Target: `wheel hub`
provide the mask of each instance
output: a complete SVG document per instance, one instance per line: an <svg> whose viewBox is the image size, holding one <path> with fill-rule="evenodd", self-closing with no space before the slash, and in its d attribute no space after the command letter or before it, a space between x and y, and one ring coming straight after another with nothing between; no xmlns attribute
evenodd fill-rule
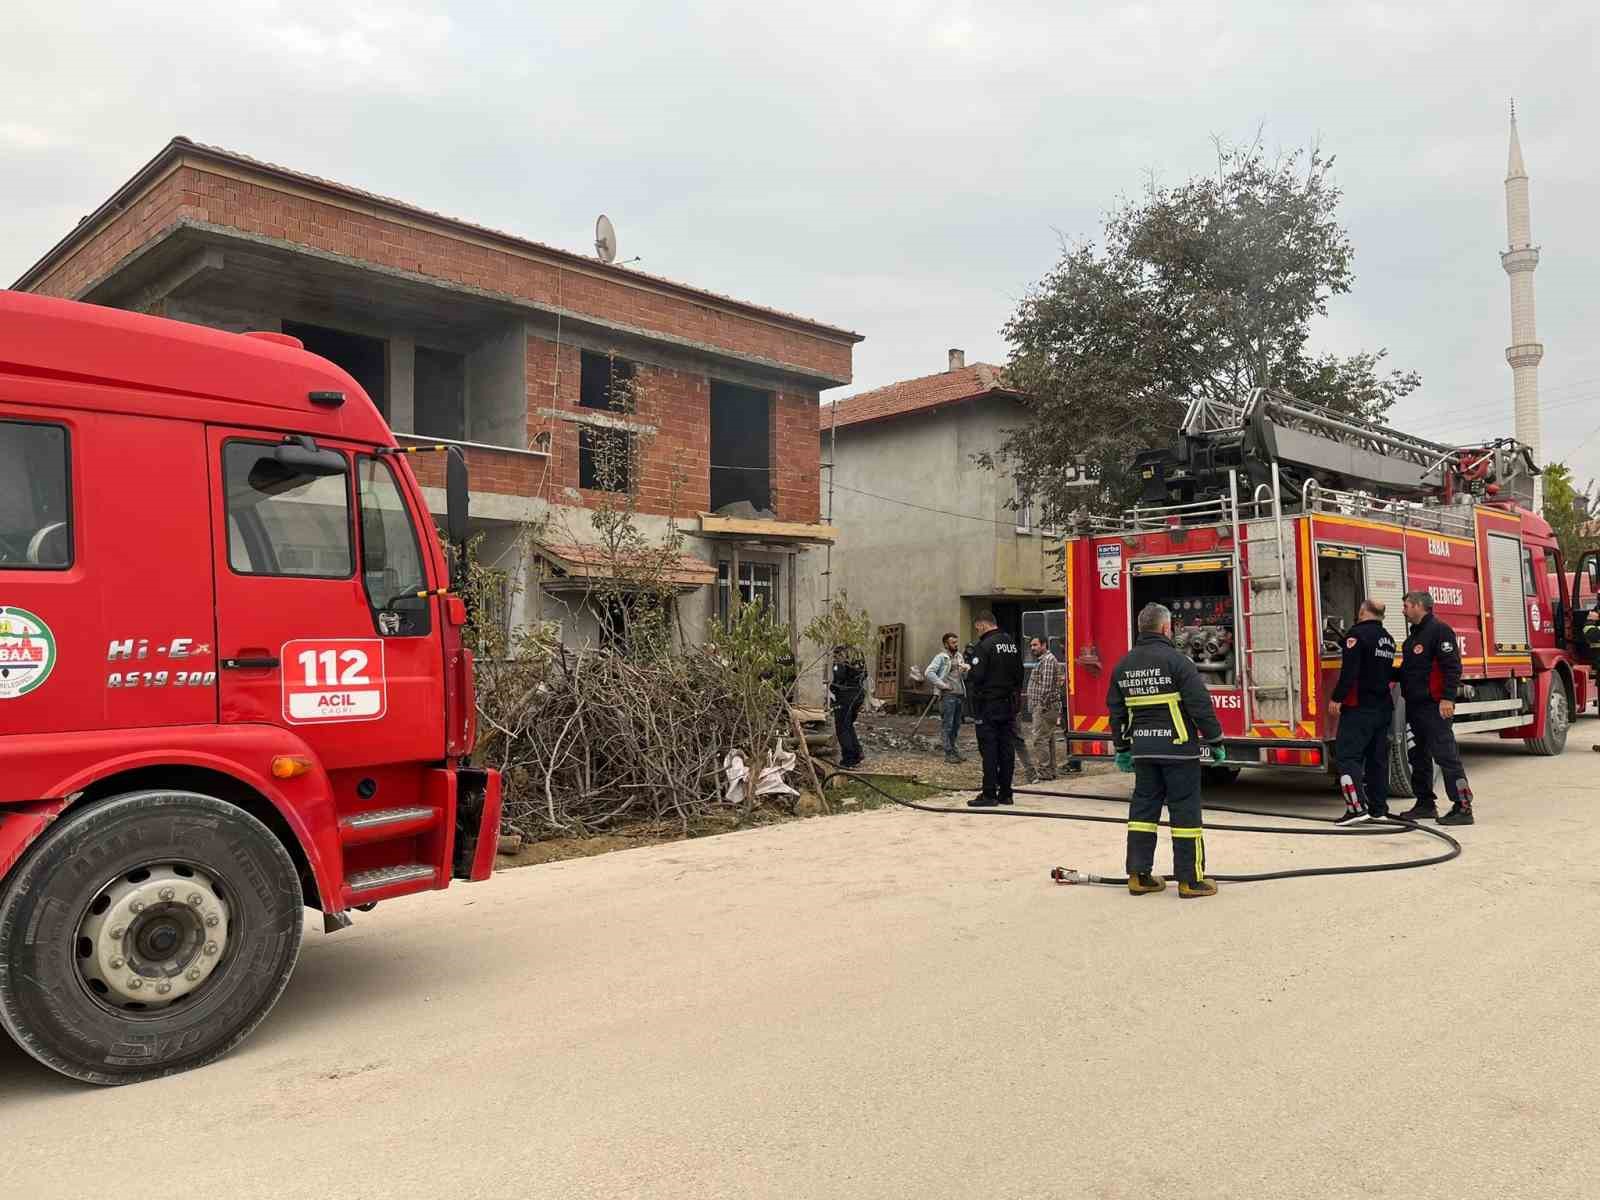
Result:
<svg viewBox="0 0 1600 1200"><path fill-rule="evenodd" d="M1551 696L1548 709L1547 723L1550 733L1558 737L1565 731L1569 723L1565 693L1558 682L1551 681Z"/></svg>
<svg viewBox="0 0 1600 1200"><path fill-rule="evenodd" d="M139 869L113 879L96 896L80 924L76 945L78 969L88 988L104 1002L119 1007L162 1008L190 996L212 975L226 950L229 930L228 909L210 875L183 864L162 864Z"/></svg>

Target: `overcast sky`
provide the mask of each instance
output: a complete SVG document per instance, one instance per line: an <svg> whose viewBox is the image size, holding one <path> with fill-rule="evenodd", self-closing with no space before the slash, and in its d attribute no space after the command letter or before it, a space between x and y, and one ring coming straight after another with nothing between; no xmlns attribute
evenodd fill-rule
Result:
<svg viewBox="0 0 1600 1200"><path fill-rule="evenodd" d="M1356 252L1356 287L1319 331L1318 344L1338 351L1388 346L1394 363L1420 369L1425 387L1397 413L1397 423L1445 439L1510 432L1508 284L1502 271L1508 97L1515 94L1532 185L1533 237L1544 248L1537 283L1547 458L1570 457L1583 475L1600 475L1600 362L1594 298L1600 263L1596 104L1600 94L1595 0L1474 0L1473 4L1169 0L1137 4L776 0L753 3L462 3L230 0L214 5L11 0L0 45L0 276L9 283L176 133L574 250L587 251L598 212L614 218L623 256L654 273L859 330L857 388L942 370L947 346L965 347L969 360L1005 361L1001 327L1019 295L1053 263L1060 234L1093 235L1105 208L1152 173L1171 183L1207 166L1213 134L1293 147L1314 138L1333 154Z"/></svg>

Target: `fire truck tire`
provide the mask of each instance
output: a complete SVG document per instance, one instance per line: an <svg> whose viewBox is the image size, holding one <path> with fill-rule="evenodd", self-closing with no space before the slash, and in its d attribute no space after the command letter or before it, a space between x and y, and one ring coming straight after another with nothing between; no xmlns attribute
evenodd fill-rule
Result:
<svg viewBox="0 0 1600 1200"><path fill-rule="evenodd" d="M1404 699L1396 697L1394 721L1391 731L1389 755L1389 778L1388 791L1391 798L1414 798L1415 793L1412 785L1409 760L1409 752L1414 740L1406 720Z"/></svg>
<svg viewBox="0 0 1600 1200"><path fill-rule="evenodd" d="M255 817L217 798L190 792L155 790L110 797L64 816L34 844L0 892L0 1024L22 1049L48 1067L85 1084L118 1085L159 1078L209 1063L236 1047L264 1018L282 993L297 961L303 930L303 895L295 865L281 842Z"/></svg>
<svg viewBox="0 0 1600 1200"><path fill-rule="evenodd" d="M1541 737L1525 740L1525 745L1531 753L1542 756L1553 756L1561 754L1564 750L1572 719L1572 712L1565 685L1559 674L1552 673L1549 680L1545 709L1544 732Z"/></svg>

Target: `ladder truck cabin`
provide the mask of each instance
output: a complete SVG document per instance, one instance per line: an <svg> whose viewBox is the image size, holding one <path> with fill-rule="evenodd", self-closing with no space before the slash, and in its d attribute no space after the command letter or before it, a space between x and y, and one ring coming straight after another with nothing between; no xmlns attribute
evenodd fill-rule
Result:
<svg viewBox="0 0 1600 1200"><path fill-rule="evenodd" d="M457 450L445 450L451 557L438 540L416 477L372 402L346 373L280 334L234 334L83 304L0 291L0 1025L31 1056L76 1080L112 1085L167 1075L215 1059L246 1038L282 993L298 956L305 905L320 909L330 931L380 901L489 876L498 837L500 777L468 765L475 729L472 657L461 641L466 608L448 589L466 521L466 467Z"/></svg>
<svg viewBox="0 0 1600 1200"><path fill-rule="evenodd" d="M1258 391L1240 406L1199 400L1188 407L1176 448L1144 453L1135 463L1145 486L1139 504L1115 517L1081 517L1065 547L1068 685L1074 751L1089 757L1113 754L1105 696L1108 674L1129 646L1134 617L1143 605L1157 601L1173 610L1174 641L1204 675L1226 736L1226 764L1211 771L1213 781L1236 778L1243 767L1272 767L1331 772L1337 713L1328 696L1338 675L1344 635L1364 595L1386 604L1385 624L1399 645L1408 633L1400 598L1409 590L1428 590L1438 615L1458 633L1464 666L1454 730L1522 740L1536 755L1560 754L1571 723L1594 696L1594 670L1581 643L1582 604L1600 570L1593 553L1566 564L1547 523L1530 510L1536 468L1525 448L1509 440L1468 448L1450 447L1341 415L1281 393ZM1389 775L1393 794L1411 796L1404 711L1398 696Z"/></svg>

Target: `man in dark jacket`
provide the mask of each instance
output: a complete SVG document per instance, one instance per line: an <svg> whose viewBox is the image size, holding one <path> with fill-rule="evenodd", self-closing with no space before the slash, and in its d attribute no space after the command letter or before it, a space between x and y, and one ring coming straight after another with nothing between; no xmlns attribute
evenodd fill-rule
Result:
<svg viewBox="0 0 1600 1200"><path fill-rule="evenodd" d="M1581 632L1583 642L1588 651L1590 663L1600 670L1600 604L1597 604L1588 614Z"/></svg>
<svg viewBox="0 0 1600 1200"><path fill-rule="evenodd" d="M1136 644L1114 669L1107 695L1118 768L1136 775L1128 822L1126 867L1130 892L1137 895L1164 890L1165 880L1153 872L1159 818L1164 803L1171 821L1174 867L1181 898L1215 896L1216 883L1206 878L1201 811L1201 763L1223 761L1222 730L1205 683L1192 661L1173 646L1171 612L1161 604L1148 604L1138 613Z"/></svg>
<svg viewBox="0 0 1600 1200"><path fill-rule="evenodd" d="M1400 817L1405 820L1436 819L1442 825L1473 825L1473 795L1466 778L1451 724L1461 675L1460 643L1454 630L1433 615L1433 598L1427 590L1406 592L1402 604L1411 630L1401 649L1400 683L1413 743L1409 758L1415 805ZM1433 762L1438 762L1452 807L1443 817L1439 816L1433 791Z"/></svg>
<svg viewBox="0 0 1600 1200"><path fill-rule="evenodd" d="M973 708L976 735L982 761L983 793L967 802L970 807L989 807L1012 804L1016 730L1017 698L1023 684L1024 670L1020 652L1012 636L997 627L992 611L979 612L973 624L979 639L971 654L967 685Z"/></svg>
<svg viewBox="0 0 1600 1200"><path fill-rule="evenodd" d="M1388 754L1394 711L1390 685L1394 675L1395 642L1382 623L1385 605L1369 597L1360 604L1356 623L1344 634L1342 668L1330 699L1341 708L1334 753L1346 810L1336 823L1350 825L1387 817Z"/></svg>
<svg viewBox="0 0 1600 1200"><path fill-rule="evenodd" d="M840 757L840 768L851 769L859 765L863 759L862 749L854 727L857 716L864 703L866 671L860 655L847 646L839 645L834 648L834 658L830 684L831 703Z"/></svg>

